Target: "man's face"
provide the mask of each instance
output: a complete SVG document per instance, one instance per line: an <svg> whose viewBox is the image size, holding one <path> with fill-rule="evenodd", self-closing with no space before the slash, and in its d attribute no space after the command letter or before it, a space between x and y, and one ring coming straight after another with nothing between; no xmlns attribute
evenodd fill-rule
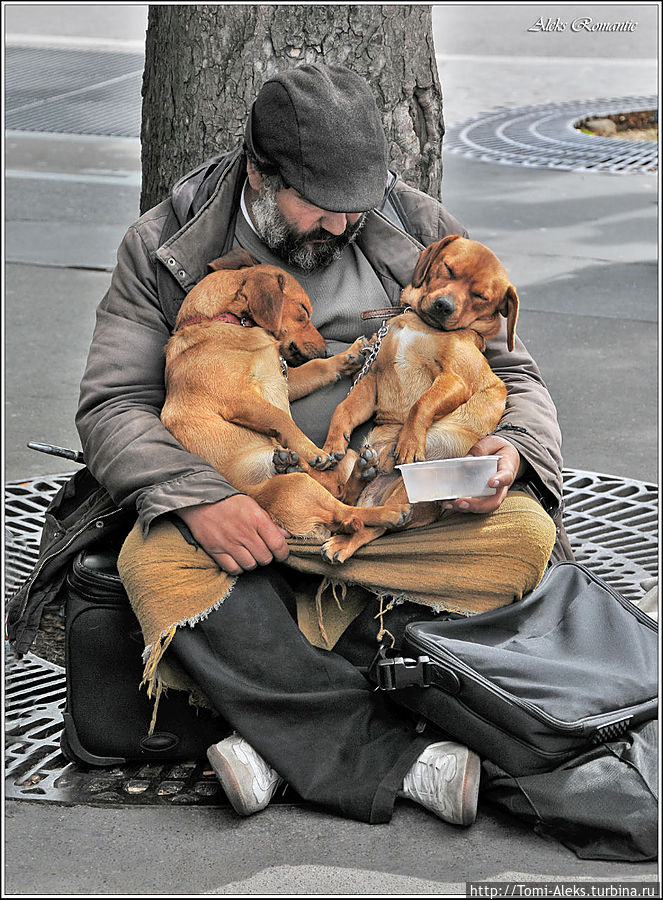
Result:
<svg viewBox="0 0 663 900"><path fill-rule="evenodd" d="M364 222L366 213L335 213L324 210L311 204L292 188L277 188L273 179L267 177L255 182L257 195L253 201L251 211L256 229L265 243L272 251L291 264L307 271L323 268L339 257L343 249L354 240Z"/></svg>

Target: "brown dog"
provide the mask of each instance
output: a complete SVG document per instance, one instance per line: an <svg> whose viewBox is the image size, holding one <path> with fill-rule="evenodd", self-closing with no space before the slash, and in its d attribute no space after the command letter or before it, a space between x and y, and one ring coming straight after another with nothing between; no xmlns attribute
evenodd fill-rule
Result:
<svg viewBox="0 0 663 900"><path fill-rule="evenodd" d="M289 401L357 370L362 361L363 339L358 339L347 352L325 359L326 342L311 323L311 306L308 296L294 278L275 266L260 265L244 251L235 251L209 265L214 270L190 291L179 310L174 334L166 346L166 399L161 416L163 424L185 448L212 463L235 488L255 498L277 523L294 535L323 539L336 531L355 531L366 526L395 527L403 524L410 511L409 503L390 503L389 508L358 509L337 500L339 478L343 479L343 463L337 472L326 472L337 462L307 438L290 417ZM285 372L279 357L290 363L304 363Z"/></svg>
<svg viewBox="0 0 663 900"><path fill-rule="evenodd" d="M486 340L498 334L501 315L507 318L507 345L512 351L518 312L518 296L502 264L490 250L478 242L451 235L425 249L420 255L410 283L402 292L401 303L407 310L392 320L372 367L337 408L332 419L324 451L339 458L345 451L353 429L374 415L376 420L362 455L364 467L348 485L355 485L366 471L365 463L372 449L374 470L382 476L365 488L358 503L404 503L407 497L401 477L392 472L395 464L464 456L481 437L493 432L505 410L506 386L492 371L483 354ZM348 538L336 536L325 543L325 555L336 563L346 560L356 549L384 532L379 529L367 529ZM406 527L427 524L439 516L440 503L417 503ZM343 497L350 503L358 500L349 491Z"/></svg>

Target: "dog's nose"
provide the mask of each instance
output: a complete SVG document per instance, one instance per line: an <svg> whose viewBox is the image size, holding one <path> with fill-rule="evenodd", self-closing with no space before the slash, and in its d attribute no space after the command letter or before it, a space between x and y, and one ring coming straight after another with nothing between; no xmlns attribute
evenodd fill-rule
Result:
<svg viewBox="0 0 663 900"><path fill-rule="evenodd" d="M432 305L432 311L436 317L442 320L448 317L454 312L455 306L453 297L449 295L442 295L435 299Z"/></svg>
<svg viewBox="0 0 663 900"><path fill-rule="evenodd" d="M297 365L315 358L325 358L327 355L327 346L321 347L311 342L306 342L301 345L299 345L293 341L289 345L288 352L289 360Z"/></svg>

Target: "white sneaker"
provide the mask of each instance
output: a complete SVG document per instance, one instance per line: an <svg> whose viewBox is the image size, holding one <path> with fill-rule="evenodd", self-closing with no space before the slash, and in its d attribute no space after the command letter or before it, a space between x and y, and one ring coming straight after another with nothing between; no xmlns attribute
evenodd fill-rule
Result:
<svg viewBox="0 0 663 900"><path fill-rule="evenodd" d="M471 825L476 817L480 775L480 759L474 752L459 744L447 740L429 745L417 760L405 777L402 790L398 795L418 803L447 822L460 825Z"/></svg>
<svg viewBox="0 0 663 900"><path fill-rule="evenodd" d="M265 761L240 734L235 733L218 743L209 747L207 751L207 756L223 788L230 803L238 814L247 816L262 810L268 805L283 779Z"/></svg>

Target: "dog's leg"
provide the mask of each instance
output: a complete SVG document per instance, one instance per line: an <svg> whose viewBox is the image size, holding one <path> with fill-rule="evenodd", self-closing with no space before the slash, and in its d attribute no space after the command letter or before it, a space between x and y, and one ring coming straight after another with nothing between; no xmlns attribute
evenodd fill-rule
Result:
<svg viewBox="0 0 663 900"><path fill-rule="evenodd" d="M340 499L349 504L355 504L367 484L373 480L378 474L378 454L371 446L365 445L359 453L349 450L342 463L352 455L353 463L348 476L345 481Z"/></svg>
<svg viewBox="0 0 663 900"><path fill-rule="evenodd" d="M322 555L330 564L339 564L344 562L352 556L359 548L366 545L381 536L390 529L383 527L371 527L367 526L360 529L353 534L339 534L333 535L324 542L322 549ZM412 510L406 521L399 529L407 530L429 524L444 514L440 502L435 501L412 504ZM398 505L407 501L407 496L402 478L393 481L393 476L379 476L375 483L384 477L391 479L386 482L381 501L385 506ZM370 486L365 493L370 493L372 486ZM360 503L365 499L363 494Z"/></svg>
<svg viewBox="0 0 663 900"><path fill-rule="evenodd" d="M356 507L341 502L308 474L294 473L286 475L278 475L259 484L245 486L246 492L268 511L277 523L294 535L327 538L330 532L342 531L348 533L354 533L370 525L387 529L402 527L408 520L413 508L408 502L372 507Z"/></svg>
<svg viewBox="0 0 663 900"><path fill-rule="evenodd" d="M256 391L246 391L234 398L231 405L226 405L217 412L221 417L234 424L241 425L250 430L276 439L283 447L299 455L302 466L307 465L314 469L322 470L334 465L336 461L310 441L297 426L288 413L270 403Z"/></svg>
<svg viewBox="0 0 663 900"><path fill-rule="evenodd" d="M408 463L426 460L426 435L433 422L451 413L472 395L465 380L453 372L442 372L431 385L412 406L398 437L395 450L395 459L397 463Z"/></svg>
<svg viewBox="0 0 663 900"><path fill-rule="evenodd" d="M354 374L360 369L365 358L362 351L370 345L364 337L359 337L346 351L325 359L313 359L299 366L288 368L288 394L291 402L309 394L314 391L345 376Z"/></svg>
<svg viewBox="0 0 663 900"><path fill-rule="evenodd" d="M338 405L332 417L326 441L323 449L326 453L339 459L345 455L353 431L356 427L369 419L376 409L377 397L377 384L374 372L369 371L353 388L346 398Z"/></svg>
<svg viewBox="0 0 663 900"><path fill-rule="evenodd" d="M356 497L348 497L346 494L346 484L351 478L355 461L358 455L355 450L349 450L345 457L341 460L332 468L322 471L312 469L308 470L308 475L330 492L334 497L346 503L353 503Z"/></svg>
<svg viewBox="0 0 663 900"><path fill-rule="evenodd" d="M377 456L371 448L363 448L360 454L350 448L346 454L333 468L322 471L311 469L307 473L329 491L338 499L347 504L354 505L367 484L377 475ZM297 471L294 467L286 471Z"/></svg>
<svg viewBox="0 0 663 900"><path fill-rule="evenodd" d="M492 432L501 419L505 409L506 390L502 381L496 378L489 386L472 394L469 399L450 414L432 424L427 433L425 451L426 459L438 459L465 456L472 446L482 437Z"/></svg>
<svg viewBox="0 0 663 900"><path fill-rule="evenodd" d="M402 425L397 423L374 426L367 436L365 447L370 449L373 453L377 455L377 470L379 474L382 474L393 471L395 463L394 453L395 447Z"/></svg>
<svg viewBox="0 0 663 900"><path fill-rule="evenodd" d="M387 527L364 527L351 535L343 534L333 535L323 543L321 554L326 561L333 565L341 564L351 557L357 550L381 536L387 531Z"/></svg>

